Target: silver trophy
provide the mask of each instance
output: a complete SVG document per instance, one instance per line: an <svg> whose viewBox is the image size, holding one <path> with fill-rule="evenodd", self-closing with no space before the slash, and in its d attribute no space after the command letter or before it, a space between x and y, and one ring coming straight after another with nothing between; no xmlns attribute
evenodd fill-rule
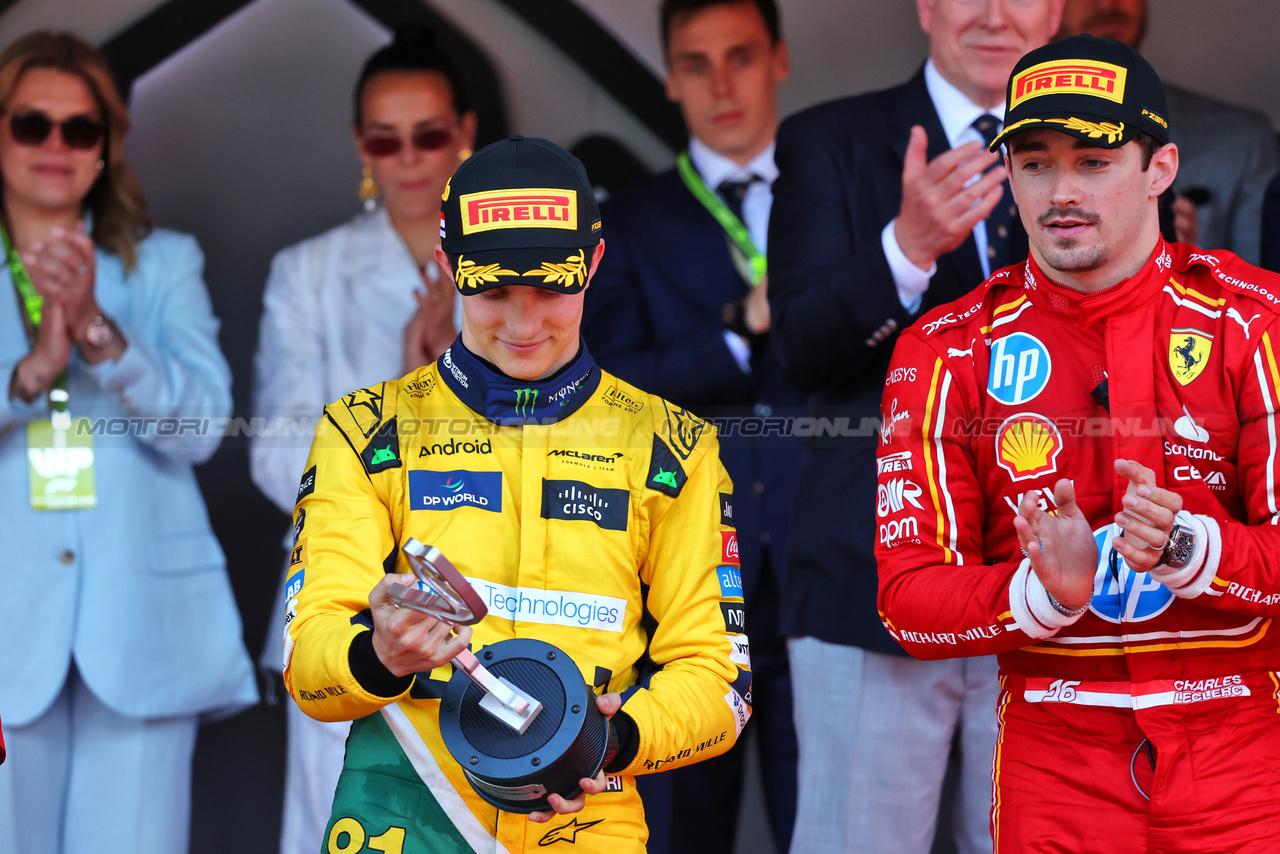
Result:
<svg viewBox="0 0 1280 854"><path fill-rule="evenodd" d="M409 585L392 585L388 594L399 607L411 608L453 625L469 625L477 623L487 615L487 608L471 586L439 549L410 538L402 548L421 587ZM543 708L542 704L504 678L493 675L469 649L465 649L452 659L452 665L485 693L479 707L523 735Z"/></svg>
<svg viewBox="0 0 1280 854"><path fill-rule="evenodd" d="M466 649L451 660L455 670L441 698L439 719L443 741L478 795L501 810L522 813L550 809L547 796L554 792L570 800L582 792L578 779L593 778L618 751L618 741L608 719L597 708L595 696L571 658L555 646L534 638L514 638L483 647L477 655ZM475 624L485 617L488 609L477 593L440 550L411 538L402 547L419 585L393 585L388 593L398 606L411 608L453 625ZM540 699L515 683L531 686L541 695ZM495 718L505 726L493 726Z"/></svg>

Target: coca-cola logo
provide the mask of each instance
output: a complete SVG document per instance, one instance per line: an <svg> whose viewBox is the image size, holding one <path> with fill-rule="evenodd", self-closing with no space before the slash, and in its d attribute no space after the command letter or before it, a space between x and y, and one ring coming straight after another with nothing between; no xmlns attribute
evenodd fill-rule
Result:
<svg viewBox="0 0 1280 854"><path fill-rule="evenodd" d="M738 543L736 531L722 531L722 561L726 563L731 563L737 565L740 563Z"/></svg>

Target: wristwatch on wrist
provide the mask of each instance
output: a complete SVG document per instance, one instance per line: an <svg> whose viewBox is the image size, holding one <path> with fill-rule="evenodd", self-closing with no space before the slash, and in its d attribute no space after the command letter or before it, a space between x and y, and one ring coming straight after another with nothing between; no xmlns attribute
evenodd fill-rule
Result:
<svg viewBox="0 0 1280 854"><path fill-rule="evenodd" d="M1157 566L1166 566L1174 570L1179 570L1188 566L1195 555L1196 547L1196 538L1193 530L1175 522Z"/></svg>
<svg viewBox="0 0 1280 854"><path fill-rule="evenodd" d="M115 337L114 328L104 315L99 314L91 321L84 334L82 344L91 351L100 351L110 345Z"/></svg>
<svg viewBox="0 0 1280 854"><path fill-rule="evenodd" d="M721 327L727 331L734 333L747 342L753 348L764 338L762 334L754 332L748 328L745 318L745 302L736 300L724 304L721 313Z"/></svg>

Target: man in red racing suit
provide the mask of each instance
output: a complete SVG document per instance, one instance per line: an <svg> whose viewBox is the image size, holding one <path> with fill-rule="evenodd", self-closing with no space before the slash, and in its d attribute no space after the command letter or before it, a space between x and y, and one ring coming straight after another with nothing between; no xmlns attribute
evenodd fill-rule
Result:
<svg viewBox="0 0 1280 854"><path fill-rule="evenodd" d="M1133 114L1061 105L1046 95L1031 116L1012 107L1006 115L1007 166L1033 250L1025 265L1000 270L966 298L924 315L898 342L884 393L878 483L879 607L887 629L914 657L932 659L998 653L1001 668L1000 731L994 762L992 826L996 852L1259 852L1276 850L1280 829L1280 554L1277 480L1280 476L1280 276L1249 266L1231 254L1164 242L1149 224L1162 180L1152 178L1129 237L1102 248L1112 256L1140 253L1120 277L1095 276L1072 252L1109 227L1107 195L1090 195L1139 153L1130 136L1087 136L1101 118L1132 120ZM1058 64L1127 69L1129 90L1139 90L1144 70L1105 40L1071 38L1034 51L1019 63L1010 81L1010 105L1028 78ZM1081 597L1068 601L1065 568L1073 560L1087 572ZM1148 165L1165 169L1167 144ZM1142 103L1158 116L1163 98ZM1068 119L1085 131L1068 136Z"/></svg>

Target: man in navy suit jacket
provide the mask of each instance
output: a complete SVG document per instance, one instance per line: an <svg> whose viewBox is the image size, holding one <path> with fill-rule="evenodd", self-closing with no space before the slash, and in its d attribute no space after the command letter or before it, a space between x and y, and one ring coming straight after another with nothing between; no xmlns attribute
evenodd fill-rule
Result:
<svg viewBox="0 0 1280 854"><path fill-rule="evenodd" d="M779 130L770 241L774 351L785 376L812 396L812 412L821 428L806 444L797 495L781 627L789 641L800 752L799 808L791 850L814 854L858 850L921 854L930 850L944 773L954 742L962 755L953 830L960 852L991 851L988 823L997 690L994 661L988 658L945 664L908 660L876 614L875 538L885 536L919 485L924 460L889 460L901 477L898 490L878 495L876 453L881 397L891 412L895 385L921 381L917 376L886 374L896 333L929 308L957 299L1012 259L1025 257L1026 245L998 157L984 150L1001 126L1006 81L1023 53L1048 41L1057 28L1063 0L916 0L921 24L931 41L926 66L904 86L820 105L788 119ZM882 429L915 429L895 421Z"/></svg>
<svg viewBox="0 0 1280 854"><path fill-rule="evenodd" d="M774 0L665 0L661 9L669 97L680 105L692 138L679 167L656 177L601 209L607 250L586 299L583 333L602 367L719 423L723 463L734 481L734 495L721 498L738 534L737 555L725 554L729 565L739 560L754 677L749 695L760 750L769 820L780 850L789 844L795 808L795 745L786 652L777 630L778 583L773 574L784 566L788 525L800 450L785 416L801 414L802 395L781 378L769 354L769 313L764 258L774 168L773 140L777 125L776 87L789 73L786 45L780 38ZM739 749L709 762L639 779L650 827L649 852L731 852L739 802L743 750ZM744 630L740 623L725 626L731 636Z"/></svg>

